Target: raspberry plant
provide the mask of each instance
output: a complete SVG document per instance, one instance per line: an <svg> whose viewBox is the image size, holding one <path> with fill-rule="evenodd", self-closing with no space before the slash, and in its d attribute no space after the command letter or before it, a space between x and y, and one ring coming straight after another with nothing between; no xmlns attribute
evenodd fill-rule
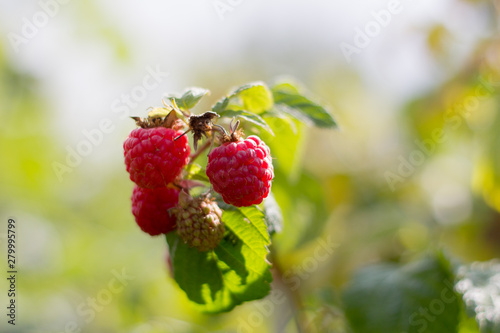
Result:
<svg viewBox="0 0 500 333"><path fill-rule="evenodd" d="M286 155L288 142L275 141L276 152L264 141L284 131L295 131L303 123L330 128L335 127L336 123L326 109L303 95L298 86L287 82L268 87L265 83L257 82L241 86L217 102L209 111L194 114L190 112L209 91L202 88L187 89L182 96L166 96L163 107L152 108L147 118L133 117L139 128L134 129L124 143L125 164L131 180L136 183L132 199L132 211L140 228L151 235L165 234L169 249L168 262L175 280L193 304L204 312L215 313L228 311L243 302L263 298L270 292L272 262L268 260L272 234L282 229L283 218L277 202L272 194L272 182L275 176L274 158L278 169L288 170ZM198 164L194 161L202 155L208 155L208 162ZM191 149L188 138L192 133Z"/></svg>

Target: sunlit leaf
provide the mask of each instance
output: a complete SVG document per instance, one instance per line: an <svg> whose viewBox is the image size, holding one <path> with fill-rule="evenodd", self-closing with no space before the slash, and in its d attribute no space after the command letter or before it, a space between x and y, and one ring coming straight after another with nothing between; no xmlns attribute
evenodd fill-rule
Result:
<svg viewBox="0 0 500 333"><path fill-rule="evenodd" d="M186 90L180 98L174 95L167 95L166 98L169 99L173 98L178 107L185 110L188 110L196 106L203 96L207 95L211 92L206 89L197 87L193 87Z"/></svg>
<svg viewBox="0 0 500 333"><path fill-rule="evenodd" d="M243 108L251 112L256 113L260 113L269 109L273 106L273 96L267 85L261 82L256 82L243 86L238 89L238 95L243 102Z"/></svg>
<svg viewBox="0 0 500 333"><path fill-rule="evenodd" d="M271 135L275 135L274 134L272 130L265 120L261 117L259 115L242 110L226 110L219 113L220 117L238 117L251 123L265 130L271 134Z"/></svg>
<svg viewBox="0 0 500 333"><path fill-rule="evenodd" d="M206 171L199 165L195 163L193 163L186 166L186 170L187 174L186 175L186 179L193 180L197 180L202 181L209 182L208 176L206 175Z"/></svg>
<svg viewBox="0 0 500 333"><path fill-rule="evenodd" d="M306 120L319 127L335 127L337 126L332 116L324 107L299 93L299 89L288 83L279 84L272 87L272 91L275 103L282 106L281 110L300 120Z"/></svg>
<svg viewBox="0 0 500 333"><path fill-rule="evenodd" d="M217 113L219 114L223 112L229 104L230 98L231 97L226 96L221 99L212 107L212 111Z"/></svg>
<svg viewBox="0 0 500 333"><path fill-rule="evenodd" d="M272 277L269 264L266 258L270 241L263 213L255 207L245 207L240 209L233 207L224 211L222 218L228 233L214 251L202 252L188 246L174 233L169 233L167 237L173 269L174 278L188 297L201 311L213 313L228 311L243 302L262 298L269 293Z"/></svg>
<svg viewBox="0 0 500 333"><path fill-rule="evenodd" d="M282 119L272 117L274 118L266 118L266 121L274 133L274 136L266 132L261 132L259 135L264 142L270 147L274 165L279 168L292 180L297 179L300 169L305 141L305 136L302 130L305 125L293 119ZM295 126L295 129L290 126L289 121L293 122Z"/></svg>
<svg viewBox="0 0 500 333"><path fill-rule="evenodd" d="M228 95L220 100L212 107L212 111L219 113L225 111L231 100L238 100L242 109L252 113L261 113L269 109L273 106L273 99L272 94L266 84L262 82L255 82L240 86Z"/></svg>
<svg viewBox="0 0 500 333"><path fill-rule="evenodd" d="M275 105L272 109L261 114L264 120L267 119L272 118L276 118L281 119L288 123L288 124L294 135L296 135L298 130L294 120L301 120L292 117L288 114L282 111L280 107Z"/></svg>

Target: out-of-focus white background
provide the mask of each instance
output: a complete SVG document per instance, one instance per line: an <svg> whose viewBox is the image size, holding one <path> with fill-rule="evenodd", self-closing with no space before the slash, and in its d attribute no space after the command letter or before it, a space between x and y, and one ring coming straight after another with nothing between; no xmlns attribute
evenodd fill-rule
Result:
<svg viewBox="0 0 500 333"><path fill-rule="evenodd" d="M343 56L340 46L342 42L353 44L356 27L363 29L373 19L372 13L387 9L389 1L240 1L228 1L153 1L139 5L134 1L96 1L57 3L54 15L25 43L17 44L18 53L9 43L9 33L21 35L26 22L46 22L32 20L43 8L38 1L1 2L1 25L4 33L5 53L13 65L43 81L44 92L52 97L51 106L61 123L58 129L71 139L78 135L76 129L94 125L104 114L110 113L110 103L118 96L140 82L148 66L158 66L169 75L157 90L151 93L132 110L138 114L148 106L158 104L158 95L164 92L181 91L199 77L235 84L230 77L220 75L217 70L230 68L251 79L287 74L308 82L314 79L310 73L328 75L325 79L333 81L346 70L357 71L367 91L400 102L442 82L450 72L458 69L478 38L484 38L491 34L489 23L483 18L488 7L478 10L477 5L459 1L397 1L401 9L360 54L354 54L350 63ZM437 24L442 24L453 35L452 42L453 62L444 64L437 62L429 53L426 43L427 31Z"/></svg>

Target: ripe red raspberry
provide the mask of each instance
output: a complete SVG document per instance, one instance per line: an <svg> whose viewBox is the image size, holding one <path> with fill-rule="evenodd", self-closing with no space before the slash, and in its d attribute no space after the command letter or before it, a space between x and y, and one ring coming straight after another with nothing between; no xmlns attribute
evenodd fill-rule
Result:
<svg viewBox="0 0 500 333"><path fill-rule="evenodd" d="M174 181L181 172L183 167L188 163L190 151L188 140L184 135L174 142L174 138L178 137L182 132L163 127L155 127L153 128L137 128L133 130L123 144L126 168L130 175L130 179L135 182L138 186L145 188L156 188L165 187L170 183Z"/></svg>
<svg viewBox="0 0 500 333"><path fill-rule="evenodd" d="M145 232L153 236L170 232L176 227L176 218L174 214L170 214L168 210L176 206L178 202L179 194L179 190L171 188L145 189L135 185L132 196L132 212L139 227Z"/></svg>
<svg viewBox="0 0 500 333"><path fill-rule="evenodd" d="M221 194L225 202L238 207L259 204L268 196L271 186L271 182L274 177L274 172L269 147L256 136L250 136L244 140L240 139L235 142L227 142L213 150L209 155L207 169L207 175L215 191Z"/></svg>

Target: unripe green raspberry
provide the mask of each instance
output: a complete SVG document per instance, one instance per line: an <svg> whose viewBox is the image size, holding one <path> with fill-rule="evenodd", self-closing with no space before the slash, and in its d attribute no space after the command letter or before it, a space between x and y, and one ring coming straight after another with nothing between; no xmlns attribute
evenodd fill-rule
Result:
<svg viewBox="0 0 500 333"><path fill-rule="evenodd" d="M189 246L197 248L200 252L212 250L219 244L223 237L225 229L221 220L222 212L213 198L206 196L201 196L193 199L190 195L183 191L179 196L179 203L173 210L177 217L177 233Z"/></svg>

